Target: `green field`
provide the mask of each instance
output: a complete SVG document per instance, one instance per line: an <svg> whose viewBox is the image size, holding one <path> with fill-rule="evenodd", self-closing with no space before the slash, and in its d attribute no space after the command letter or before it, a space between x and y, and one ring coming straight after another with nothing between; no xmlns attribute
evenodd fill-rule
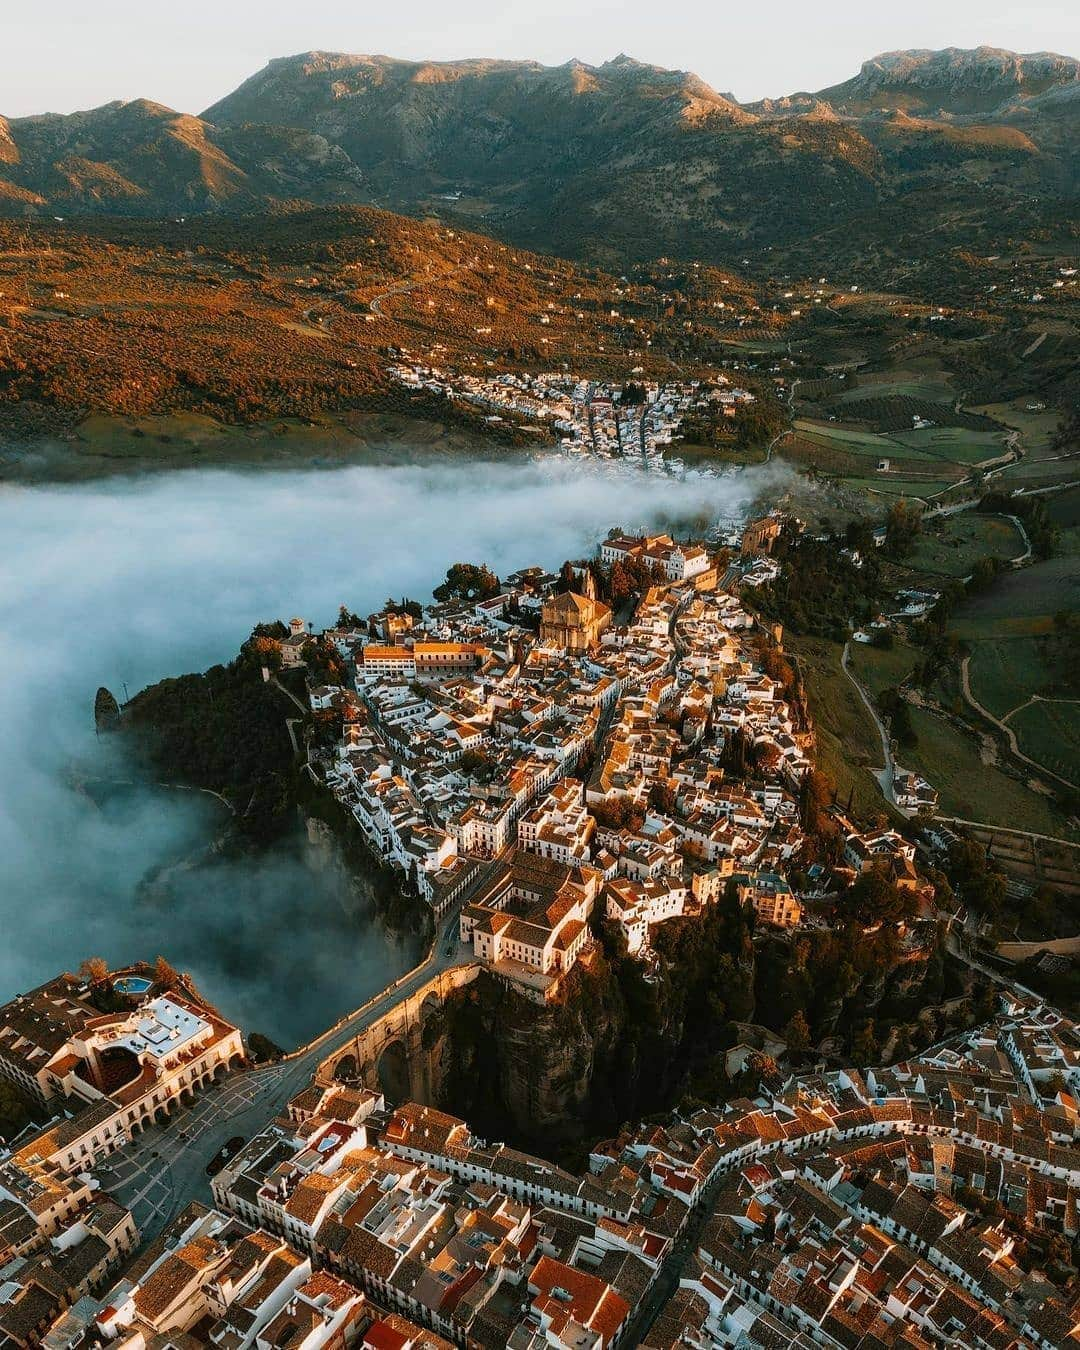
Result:
<svg viewBox="0 0 1080 1350"><path fill-rule="evenodd" d="M891 649L876 648L872 645L852 642L850 650L851 667L860 682L876 697L885 689L898 686L910 673L918 658L918 653L912 648L897 641Z"/></svg>
<svg viewBox="0 0 1080 1350"><path fill-rule="evenodd" d="M1000 825L1061 837L1076 837L1048 799L982 759L977 739L962 732L943 719L920 708L911 708L911 720L918 739L916 747L902 749L899 757L903 767L916 770L925 776L940 793L940 813L978 822Z"/></svg>
<svg viewBox="0 0 1080 1350"><path fill-rule="evenodd" d="M906 371L895 371L892 379L888 373L875 373L862 377L856 387L841 394L836 401L847 403L869 398L879 397L883 398L904 396L951 404L955 396L953 390L943 381L920 377L916 374Z"/></svg>
<svg viewBox="0 0 1080 1350"><path fill-rule="evenodd" d="M806 685L817 735L817 755L820 768L836 785L839 800L846 803L850 794L853 812L864 819L893 814L870 771L882 767L881 742L874 723L855 689L840 667L842 645L823 639L800 637L786 640L786 649L798 658Z"/></svg>
<svg viewBox="0 0 1080 1350"><path fill-rule="evenodd" d="M1058 530L1058 554L1075 556L1080 554L1080 484L1074 487L1047 497L1047 514Z"/></svg>
<svg viewBox="0 0 1080 1350"><path fill-rule="evenodd" d="M1006 639L993 638L973 643L969 672L972 693L978 701L997 717L1001 718L1028 700L1033 694L1045 691L1048 685L1049 674L1041 654L1040 639L1032 636Z"/></svg>
<svg viewBox="0 0 1080 1350"><path fill-rule="evenodd" d="M882 474L873 478L856 477L845 479L852 487L879 492L891 496L928 498L946 490L954 484L955 480L938 478L928 476L924 478L899 477L888 474Z"/></svg>
<svg viewBox="0 0 1080 1350"><path fill-rule="evenodd" d="M968 476L972 466L1002 454L1003 442L1000 433L949 427L937 427L882 433L800 416L794 421L795 436L778 448L785 457L844 480L854 489L887 495L933 498ZM888 470L878 471L877 464L884 460L890 461Z"/></svg>
<svg viewBox="0 0 1080 1350"><path fill-rule="evenodd" d="M971 641L1046 633L1052 629L1054 614L1080 607L1080 572L1073 557L1059 556L1003 575L989 591L966 600L956 613L951 627L959 637Z"/></svg>
<svg viewBox="0 0 1080 1350"><path fill-rule="evenodd" d="M1080 481L1076 486L1046 497L1047 516L1059 527L1074 527L1080 525Z"/></svg>
<svg viewBox="0 0 1080 1350"><path fill-rule="evenodd" d="M1076 481L1080 475L1080 458L1074 457L1065 459L1026 459L1009 467L1001 476L1000 482L1006 487L1017 486L1031 487Z"/></svg>
<svg viewBox="0 0 1080 1350"><path fill-rule="evenodd" d="M796 429L803 432L812 438L820 437L823 444L836 443L846 447L855 447L856 452L889 455L891 447L889 438L880 434L845 427L838 423L831 423L801 418L796 418L794 424Z"/></svg>
<svg viewBox="0 0 1080 1350"><path fill-rule="evenodd" d="M1024 707L1035 694L1048 698L1068 696L1066 676L1054 639L1054 616L1062 611L1075 611L1080 603L1080 571L1073 556L1059 556L1002 576L990 591L966 600L956 613L951 628L971 649L969 676L973 696L996 717L1007 720L1017 739L1020 750L1038 763L1072 782L1080 755L1080 704L1040 701Z"/></svg>
<svg viewBox="0 0 1080 1350"><path fill-rule="evenodd" d="M1020 709L1007 723L1016 736L1021 751L1060 776L1080 787L1080 702L1060 702L1038 701Z"/></svg>
<svg viewBox="0 0 1080 1350"><path fill-rule="evenodd" d="M950 427L929 427L890 433L890 439L904 447L906 452L919 451L926 457L963 465L977 464L997 457L1004 452L1003 440L999 433Z"/></svg>
<svg viewBox="0 0 1080 1350"><path fill-rule="evenodd" d="M1024 553L1024 544L1014 524L1005 517L981 515L973 511L965 511L956 515L927 521L907 562L913 569L947 577L962 578L970 574L973 564L981 557L991 556L1006 560Z"/></svg>
<svg viewBox="0 0 1080 1350"><path fill-rule="evenodd" d="M974 406L969 410L987 416L1009 428L1020 431L1026 456L1037 459L1048 453L1057 453L1051 449L1051 442L1060 420L1060 413L1055 410L1031 411L1025 405L1032 400L1021 398L1005 402Z"/></svg>

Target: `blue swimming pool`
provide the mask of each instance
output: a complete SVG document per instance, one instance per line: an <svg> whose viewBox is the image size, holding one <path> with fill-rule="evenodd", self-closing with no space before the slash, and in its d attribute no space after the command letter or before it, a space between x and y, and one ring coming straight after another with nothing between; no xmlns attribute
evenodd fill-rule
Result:
<svg viewBox="0 0 1080 1350"><path fill-rule="evenodd" d="M131 976L118 977L113 982L113 987L115 991L123 995L136 996L147 993L152 988L152 980L143 977Z"/></svg>

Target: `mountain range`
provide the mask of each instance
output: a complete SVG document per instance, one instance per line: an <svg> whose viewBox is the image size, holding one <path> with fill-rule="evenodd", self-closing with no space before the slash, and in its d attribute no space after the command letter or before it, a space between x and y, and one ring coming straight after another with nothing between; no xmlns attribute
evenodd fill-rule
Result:
<svg viewBox="0 0 1080 1350"><path fill-rule="evenodd" d="M436 214L532 248L612 264L666 253L729 262L758 249L776 249L794 264L814 264L819 251L889 268L908 255L982 245L1068 227L1080 177L1080 63L1070 57L983 49L891 52L868 61L854 78L825 90L743 105L687 72L667 70L622 56L595 67L575 61L554 68L521 61L408 62L385 57L316 52L275 60L197 118L140 99L79 113L0 120L0 211L9 215L98 213L150 217L214 211L239 212L282 201L374 204L406 214Z"/></svg>

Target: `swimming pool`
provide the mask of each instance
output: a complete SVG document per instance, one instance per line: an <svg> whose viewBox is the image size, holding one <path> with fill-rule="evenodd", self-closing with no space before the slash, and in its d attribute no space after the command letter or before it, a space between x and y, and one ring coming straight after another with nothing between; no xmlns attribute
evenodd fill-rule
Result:
<svg viewBox="0 0 1080 1350"><path fill-rule="evenodd" d="M113 987L115 991L123 995L136 996L147 993L152 988L152 980L142 977L132 976L117 977L113 982Z"/></svg>

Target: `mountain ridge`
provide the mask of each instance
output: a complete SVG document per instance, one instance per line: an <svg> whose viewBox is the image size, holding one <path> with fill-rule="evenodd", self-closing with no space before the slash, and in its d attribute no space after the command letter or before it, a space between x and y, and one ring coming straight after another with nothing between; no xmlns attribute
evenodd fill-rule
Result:
<svg viewBox="0 0 1080 1350"><path fill-rule="evenodd" d="M926 235L945 228L947 246L960 243L972 212L981 216L988 190L999 208L1001 234L1028 227L1033 201L1043 217L1072 204L1080 181L1080 62L1057 54L952 49L885 52L863 63L857 75L826 90L741 105L688 71L670 70L621 54L596 66L575 59L557 66L484 58L439 62L315 50L274 59L197 117L146 100L112 103L80 113L0 120L0 210L7 214L80 213L146 216L255 209L279 201L369 204L413 215L436 214L529 248L616 265L665 253L725 262L754 249L806 250L806 240L850 223L864 255L883 245L865 235L875 216L909 200L926 218Z"/></svg>

